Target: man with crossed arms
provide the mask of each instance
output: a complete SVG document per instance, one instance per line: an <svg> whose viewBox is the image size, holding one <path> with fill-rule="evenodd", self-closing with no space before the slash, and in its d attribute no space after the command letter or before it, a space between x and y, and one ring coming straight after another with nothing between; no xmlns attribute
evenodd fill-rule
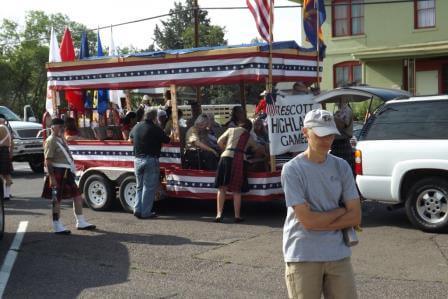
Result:
<svg viewBox="0 0 448 299"><path fill-rule="evenodd" d="M284 258L286 265L285 275L289 298L320 299L323 292L325 298L341 298L348 299L357 297L353 272L350 260L351 252L350 248L344 243L341 229L352 227L361 224L361 213L359 195L357 191L351 169L346 161L328 153L335 136L339 133L334 122L332 114L324 110L316 109L307 113L305 117L302 132L308 141L307 149L283 166L281 178L287 207L287 215L284 226L283 245ZM345 207L340 207L341 200Z"/></svg>

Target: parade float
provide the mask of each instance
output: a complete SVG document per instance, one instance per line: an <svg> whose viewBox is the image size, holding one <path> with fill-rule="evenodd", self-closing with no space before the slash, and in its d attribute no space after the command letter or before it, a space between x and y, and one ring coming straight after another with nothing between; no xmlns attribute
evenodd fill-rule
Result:
<svg viewBox="0 0 448 299"><path fill-rule="evenodd" d="M177 102L176 89L180 86L198 86L228 84L239 84L244 87L248 83L265 83L272 63L272 83L301 81L310 84L318 80L318 63L316 52L301 48L293 41L272 43L271 47L263 43L247 45L197 48L151 52L125 56L108 56L47 64L48 83L52 94L54 113L60 116L67 113L75 116L80 124L83 113L62 109L56 99L61 98L63 92L106 89L111 90L128 90L137 88L164 87L170 89L172 98L172 112L174 131L179 132L177 116ZM131 211L134 204L136 187L133 164L134 160L132 144L124 140L86 140L69 141L69 146L77 167L79 184L89 206L97 210L107 209L116 200L117 188L120 202L126 211ZM175 134L173 143L163 146L160 158L161 172L161 183L164 193L168 197L203 199L215 199L217 190L213 187L215 172L196 169L182 169L182 151L179 139L179 134ZM276 200L283 199L279 166L270 171L249 173L250 191L242 196L247 200ZM300 134L300 119L294 127L279 130L277 125L277 134L291 135L285 138L299 144L305 140L293 136ZM290 115L276 115L275 124L281 124L282 117L290 118ZM245 106L245 100L243 91L240 105ZM307 111L301 109L302 114Z"/></svg>

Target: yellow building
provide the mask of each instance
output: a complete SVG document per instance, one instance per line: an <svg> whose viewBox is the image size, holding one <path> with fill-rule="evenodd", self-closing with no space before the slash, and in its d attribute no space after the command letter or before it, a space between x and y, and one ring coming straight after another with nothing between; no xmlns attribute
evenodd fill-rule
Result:
<svg viewBox="0 0 448 299"><path fill-rule="evenodd" d="M327 19L323 26L324 40L327 46L326 56L323 63L324 67L322 89L326 90L345 85L354 84L366 84L380 87L405 89L417 95L430 94L448 94L448 0L420 0L398 1L372 0L325 0L326 13ZM304 32L302 43L306 45Z"/></svg>

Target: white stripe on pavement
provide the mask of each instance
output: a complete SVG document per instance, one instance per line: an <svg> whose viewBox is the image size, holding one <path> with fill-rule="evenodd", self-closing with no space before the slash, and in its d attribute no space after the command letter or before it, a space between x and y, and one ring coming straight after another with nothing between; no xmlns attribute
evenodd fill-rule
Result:
<svg viewBox="0 0 448 299"><path fill-rule="evenodd" d="M28 221L21 221L18 228L14 239L4 261L0 271L0 298L2 298L5 290L14 264L18 254L19 249L26 231L28 225Z"/></svg>

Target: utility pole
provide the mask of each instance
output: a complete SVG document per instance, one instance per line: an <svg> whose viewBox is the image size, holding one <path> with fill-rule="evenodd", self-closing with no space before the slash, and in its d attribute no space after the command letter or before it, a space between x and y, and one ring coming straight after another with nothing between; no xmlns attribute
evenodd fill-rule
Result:
<svg viewBox="0 0 448 299"><path fill-rule="evenodd" d="M195 47L198 47L199 45L199 11L198 0L194 0L194 29Z"/></svg>
<svg viewBox="0 0 448 299"><path fill-rule="evenodd" d="M194 0L194 25L194 45L196 48L199 47L199 11L198 0ZM201 103L200 90L200 86L197 86L196 89L196 99L198 103Z"/></svg>

